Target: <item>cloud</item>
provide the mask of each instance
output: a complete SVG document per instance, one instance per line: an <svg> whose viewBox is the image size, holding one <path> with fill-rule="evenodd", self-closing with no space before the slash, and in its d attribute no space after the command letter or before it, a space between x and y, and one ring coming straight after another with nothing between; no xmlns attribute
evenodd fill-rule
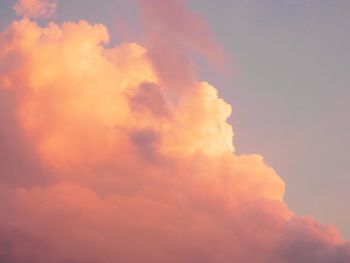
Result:
<svg viewBox="0 0 350 263"><path fill-rule="evenodd" d="M45 19L51 18L54 14L56 10L57 6L57 4L55 0L18 0L18 1L13 7L15 11L18 16L25 16L36 19L41 18L47 18Z"/></svg>
<svg viewBox="0 0 350 263"><path fill-rule="evenodd" d="M185 1L181 0L164 1L160 0L148 1L150 0L139 0L140 4L140 13L144 28L145 41L148 56L159 79L170 91L176 94L187 91L189 87L195 86L196 76L190 54L193 52L202 56L217 69L222 69L225 63L223 52L220 45L216 42L209 29L205 21L197 14L188 10L185 6Z"/></svg>
<svg viewBox="0 0 350 263"><path fill-rule="evenodd" d="M178 80L188 74L181 69L167 68L172 75L163 76L157 65L159 61L150 54L152 46L144 47L136 43L125 43L112 47L108 46L109 36L105 26L81 21L77 23L69 22L58 25L53 22L43 28L26 17L13 23L0 34L0 139L5 147L0 147L0 205L2 209L0 219L0 259L5 262L218 262L255 262L306 263L310 262L337 263L348 262L350 258L350 245L342 240L334 227L321 224L310 218L300 218L289 210L284 202L284 183L274 170L266 165L260 155L238 155L234 152L232 127L226 122L232 108L220 98L216 89L208 83L197 81L190 72L191 82ZM189 38L189 30L181 26L173 41ZM146 1L143 8L161 8ZM215 55L215 48L207 48L207 44L202 49ZM187 18L188 13L180 8L182 15ZM169 2L176 7L182 2ZM154 25L167 18L158 18ZM175 20L168 25L170 31Z"/></svg>

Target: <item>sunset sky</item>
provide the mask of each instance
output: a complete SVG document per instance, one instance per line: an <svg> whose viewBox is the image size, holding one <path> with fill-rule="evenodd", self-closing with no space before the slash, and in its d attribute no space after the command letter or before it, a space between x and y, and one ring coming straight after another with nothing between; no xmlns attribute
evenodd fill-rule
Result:
<svg viewBox="0 0 350 263"><path fill-rule="evenodd" d="M1 0L0 5L0 150L0 260L6 262L230 262L235 258L239 262L307 263L311 262L346 263L350 260L350 230L349 155L350 73L350 1L300 0L233 1L187 0L123 0L83 1Z"/></svg>

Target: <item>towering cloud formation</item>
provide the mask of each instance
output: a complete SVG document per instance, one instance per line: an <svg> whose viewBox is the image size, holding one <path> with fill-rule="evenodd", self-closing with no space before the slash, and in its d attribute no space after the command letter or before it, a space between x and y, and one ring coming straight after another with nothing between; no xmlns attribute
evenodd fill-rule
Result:
<svg viewBox="0 0 350 263"><path fill-rule="evenodd" d="M335 227L320 224L312 219L296 217L283 203L284 183L259 155L235 155L232 143L232 128L226 121L231 112L231 107L218 97L217 90L208 83L197 81L186 54L191 49L198 50L212 59L216 59L218 50L214 41L207 37L205 25L200 18L185 10L182 2L166 1L173 6L169 11L163 1L144 1L141 6L147 28L147 49L135 43L124 43L111 48L107 46L109 36L106 28L101 24L92 25L87 22L54 24L42 27L27 18L12 23L0 36L0 208L0 262L190 262L307 263L312 262L345 263L350 261L350 244L342 241ZM181 24L175 33L162 27L173 29L174 17L183 17L196 23ZM153 18L157 8L173 13L169 16ZM201 30L198 36L191 36L190 25Z"/></svg>

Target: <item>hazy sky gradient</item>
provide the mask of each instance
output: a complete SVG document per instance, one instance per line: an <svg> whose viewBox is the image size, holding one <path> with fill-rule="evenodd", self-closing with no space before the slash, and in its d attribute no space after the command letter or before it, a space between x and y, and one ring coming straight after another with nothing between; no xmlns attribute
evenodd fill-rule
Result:
<svg viewBox="0 0 350 263"><path fill-rule="evenodd" d="M348 154L350 143L349 129L350 67L350 37L348 30L350 23L350 1L217 1L217 5L211 1L198 1L193 5L206 16L231 57L236 71L232 86L223 88L224 97L233 104L233 121L235 129L237 150L241 153L252 152L262 153L266 159L278 172L286 182L287 187L286 200L292 209L300 214L311 214L322 221L338 225L345 237L350 238L350 214L347 208L350 198L348 188L350 182L348 168L350 158Z"/></svg>
<svg viewBox="0 0 350 263"><path fill-rule="evenodd" d="M317 0L304 1L300 0L229 1L191 0L188 5L206 18L231 61L231 72L222 77L205 66L200 68L202 78L211 82L220 90L221 94L233 107L232 121L235 132L235 145L239 153L260 153L266 158L266 162L276 169L287 185L286 201L292 210L301 215L309 214L323 222L337 225L345 238L350 239L350 213L348 207L350 196L348 189L350 182L348 169L350 141L349 130L350 106L348 102L350 97L350 37L349 33L350 17L350 0L335 0L331 1ZM106 0L97 2L92 0L84 1L84 7L79 1L60 0L56 17L57 22L83 19L106 24L114 37L113 41L125 40L139 40L140 27L135 22L137 11L131 2ZM14 15L11 8L15 1L3 0L0 4L0 24L1 30L14 19Z"/></svg>
<svg viewBox="0 0 350 263"><path fill-rule="evenodd" d="M350 184L348 166L350 159L348 152L350 146L349 123L350 106L348 102L350 97L350 36L348 32L350 21L350 1L272 1L198 1L193 1L193 8L203 13L221 41L232 60L235 74L230 84L217 85L226 98L233 106L233 122L235 130L235 143L239 153L261 152L268 163L274 167L285 181L287 186L286 201L293 210L300 214L310 214L322 221L338 225L345 237L350 238L350 213L347 208L350 198L348 188Z"/></svg>

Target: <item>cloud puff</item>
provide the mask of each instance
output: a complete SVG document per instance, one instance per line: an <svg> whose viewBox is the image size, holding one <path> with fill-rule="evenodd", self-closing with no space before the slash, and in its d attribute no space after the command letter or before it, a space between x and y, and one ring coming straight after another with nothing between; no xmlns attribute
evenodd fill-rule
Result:
<svg viewBox="0 0 350 263"><path fill-rule="evenodd" d="M190 74L190 82L176 81L188 73L171 69L173 81L169 82L157 65L158 61L148 49L135 43L124 43L111 48L107 44L110 37L104 25L85 22L54 24L42 27L26 18L12 23L0 36L0 139L3 146L0 150L0 261L10 262L232 262L263 263L267 262L294 263L322 262L327 263L344 263L350 261L350 245L342 240L334 227L321 224L310 218L301 218L293 214L284 204L284 183L274 170L266 165L260 155L236 155L234 151L232 127L226 122L232 108L220 98L216 89L208 83L198 81ZM182 86L175 92L175 83ZM174 47L168 47L171 53Z"/></svg>
<svg viewBox="0 0 350 263"><path fill-rule="evenodd" d="M26 16L32 18L38 19L39 18L51 18L54 14L56 10L57 4L55 0L19 0L13 7L17 15L22 16Z"/></svg>

